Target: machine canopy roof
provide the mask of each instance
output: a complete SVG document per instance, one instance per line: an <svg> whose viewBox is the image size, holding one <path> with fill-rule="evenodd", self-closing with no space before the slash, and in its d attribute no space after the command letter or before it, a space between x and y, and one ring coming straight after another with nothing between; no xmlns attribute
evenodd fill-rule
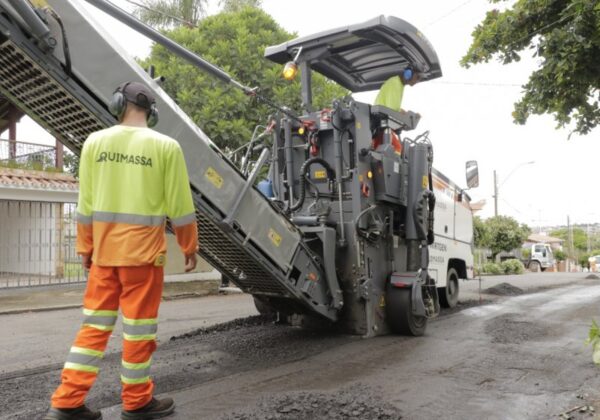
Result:
<svg viewBox="0 0 600 420"><path fill-rule="evenodd" d="M366 91L378 89L391 76L398 75L408 66L422 74L421 81L431 80L442 76L439 60L433 47L420 31L404 20L391 16L382 15L362 23L330 30L299 38L266 49L265 57L275 62L283 64L295 58L300 50L297 63L308 62L311 68L353 92Z"/></svg>

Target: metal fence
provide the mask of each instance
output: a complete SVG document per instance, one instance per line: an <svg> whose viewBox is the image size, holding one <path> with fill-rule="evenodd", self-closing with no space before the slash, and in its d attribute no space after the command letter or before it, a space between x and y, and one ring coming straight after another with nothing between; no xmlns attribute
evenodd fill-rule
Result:
<svg viewBox="0 0 600 420"><path fill-rule="evenodd" d="M26 287L85 282L86 276L75 249L76 234L75 203L50 203L0 200L0 288Z"/></svg>
<svg viewBox="0 0 600 420"><path fill-rule="evenodd" d="M23 169L44 170L55 167L57 155L56 148L51 146L25 142L20 142L3 139L0 139L0 166Z"/></svg>

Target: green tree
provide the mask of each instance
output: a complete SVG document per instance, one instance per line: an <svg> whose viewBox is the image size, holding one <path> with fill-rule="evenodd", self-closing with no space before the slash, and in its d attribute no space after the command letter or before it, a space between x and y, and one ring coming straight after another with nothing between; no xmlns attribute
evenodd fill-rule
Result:
<svg viewBox="0 0 600 420"><path fill-rule="evenodd" d="M126 0L135 5L134 13L144 22L150 25L164 29L171 28L183 25L190 27L196 27L199 21L204 17L207 5L207 0Z"/></svg>
<svg viewBox="0 0 600 420"><path fill-rule="evenodd" d="M489 234L487 246L490 248L494 261L497 254L503 251L508 252L516 248L520 248L530 233L529 227L523 224L520 225L515 219L507 216L496 216L486 220L485 224Z"/></svg>
<svg viewBox="0 0 600 420"><path fill-rule="evenodd" d="M236 12L224 12L201 20L197 28L179 27L166 32L171 39L220 67L242 83L249 86L259 86L263 95L298 112L300 108L300 85L298 78L293 82L285 81L281 76L282 67L263 58L265 47L287 41L295 36L282 29L264 10L247 6ZM261 103L255 103L241 91L223 83L172 54L160 45L154 45L150 55L142 65L146 66L153 64L158 74L167 78L162 87L177 101L179 105L207 134L220 148L234 148L247 142L250 138L255 125L265 122L266 116L275 111ZM315 105L321 107L331 104L332 99L347 95L347 91L318 74L313 74L313 91Z"/></svg>
<svg viewBox="0 0 600 420"><path fill-rule="evenodd" d="M460 63L464 66L486 62L495 57L505 65L519 60L524 52L529 51L541 62L539 68L532 73L524 87L524 94L515 105L513 116L516 123L524 124L531 114L552 114L560 127L574 122L574 132L587 135L600 121L599 93L600 81L600 3L596 0L517 0L512 6L503 11L495 9L488 12L485 18L474 30L472 44ZM491 3L499 3L505 0L490 0Z"/></svg>
<svg viewBox="0 0 600 420"><path fill-rule="evenodd" d="M572 228L573 244L575 249L581 251L587 251L587 236L586 232L582 229L578 228ZM567 228L563 228L549 232L551 236L565 240L564 246L569 247L569 234Z"/></svg>
<svg viewBox="0 0 600 420"><path fill-rule="evenodd" d="M64 168L67 172L71 174L76 178L78 178L79 166L80 161L78 156L66 149L63 158Z"/></svg>
<svg viewBox="0 0 600 420"><path fill-rule="evenodd" d="M239 11L245 7L250 6L250 7L259 8L263 5L261 0L222 0L218 3L222 8L222 12L235 12Z"/></svg>
<svg viewBox="0 0 600 420"><path fill-rule="evenodd" d="M562 250L558 249L553 251L554 255L554 256L557 261L565 261L567 256L565 252Z"/></svg>
<svg viewBox="0 0 600 420"><path fill-rule="evenodd" d="M477 248L484 248L488 246L489 242L489 232L486 223L478 216L473 216L474 243Z"/></svg>

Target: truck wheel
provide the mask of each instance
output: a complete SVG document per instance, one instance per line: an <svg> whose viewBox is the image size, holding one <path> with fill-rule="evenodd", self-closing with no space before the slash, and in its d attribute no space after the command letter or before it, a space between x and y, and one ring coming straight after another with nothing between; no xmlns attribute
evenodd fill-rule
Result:
<svg viewBox="0 0 600 420"><path fill-rule="evenodd" d="M440 288L439 298L441 306L445 308L453 308L457 305L458 301L459 293L459 277L457 272L455 268L450 268L447 273L447 278L446 287Z"/></svg>
<svg viewBox="0 0 600 420"><path fill-rule="evenodd" d="M271 306L261 300L255 296L253 296L254 303L256 308L259 313L259 314L264 315L275 314L277 311Z"/></svg>
<svg viewBox="0 0 600 420"><path fill-rule="evenodd" d="M388 283L386 294L386 316L388 324L393 332L397 334L418 336L422 336L425 331L427 323L427 318L412 315L411 288L397 288Z"/></svg>
<svg viewBox="0 0 600 420"><path fill-rule="evenodd" d="M541 267L539 263L539 262L534 260L530 262L528 267L531 272L540 272Z"/></svg>

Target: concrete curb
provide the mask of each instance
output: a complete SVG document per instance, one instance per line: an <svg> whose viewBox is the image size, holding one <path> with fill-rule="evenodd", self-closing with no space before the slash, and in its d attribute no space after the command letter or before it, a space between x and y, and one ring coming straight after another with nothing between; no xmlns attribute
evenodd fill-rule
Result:
<svg viewBox="0 0 600 420"><path fill-rule="evenodd" d="M27 288L9 290L5 297L0 293L0 306L9 308L0 310L0 316L25 313L70 309L82 307L83 296L85 289L85 283L62 288L43 287L45 289ZM164 282L163 301L188 298L196 298L219 294L220 278L208 278L192 280L188 278L181 280L175 276L169 281ZM50 302L62 303L51 305Z"/></svg>
<svg viewBox="0 0 600 420"><path fill-rule="evenodd" d="M82 304L71 304L73 305L51 306L47 307L27 308L23 308L4 311L0 311L0 316L5 315L9 315L27 313L32 312L42 312L58 310L73 309L82 307Z"/></svg>

